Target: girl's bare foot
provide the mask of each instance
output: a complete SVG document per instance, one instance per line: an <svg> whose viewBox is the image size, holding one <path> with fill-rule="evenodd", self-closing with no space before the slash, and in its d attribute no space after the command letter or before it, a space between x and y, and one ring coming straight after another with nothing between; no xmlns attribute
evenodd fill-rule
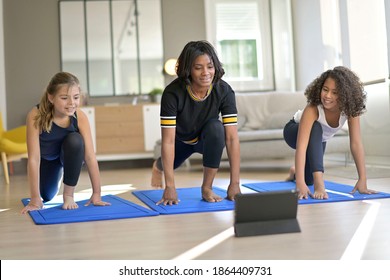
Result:
<svg viewBox="0 0 390 280"><path fill-rule="evenodd" d="M69 186L65 184L64 185L63 196L63 200L64 202L62 206L63 209L66 210L76 209L78 208L78 204L74 202L74 193L75 187L73 186Z"/></svg>
<svg viewBox="0 0 390 280"><path fill-rule="evenodd" d="M289 174L287 178L286 177L286 181L294 181L295 179L295 166L292 166L289 171Z"/></svg>
<svg viewBox="0 0 390 280"><path fill-rule="evenodd" d="M328 195L326 191L324 186L318 187L314 186L314 191L313 198L318 199L328 199Z"/></svg>
<svg viewBox="0 0 390 280"><path fill-rule="evenodd" d="M202 198L208 202L218 202L222 201L222 197L219 196L215 194L212 190L213 189L206 188L202 188Z"/></svg>
<svg viewBox="0 0 390 280"><path fill-rule="evenodd" d="M156 163L156 161L155 160L153 164L152 171L151 186L154 188L163 188L162 182L163 180L163 172L157 168Z"/></svg>
<svg viewBox="0 0 390 280"><path fill-rule="evenodd" d="M314 191L313 198L316 199L328 199L328 195L325 189L325 186L323 176L323 172L319 171L315 171L317 172L313 172L314 186Z"/></svg>

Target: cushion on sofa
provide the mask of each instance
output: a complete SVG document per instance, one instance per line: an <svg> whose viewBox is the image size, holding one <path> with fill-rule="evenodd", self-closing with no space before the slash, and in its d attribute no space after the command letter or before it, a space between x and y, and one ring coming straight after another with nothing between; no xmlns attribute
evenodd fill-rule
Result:
<svg viewBox="0 0 390 280"><path fill-rule="evenodd" d="M254 93L236 94L236 100L239 119L244 117L246 121L241 130L247 131L251 130L283 128L285 124L289 121L297 110L303 108L306 104L306 98L302 92L266 92L262 93Z"/></svg>
<svg viewBox="0 0 390 280"><path fill-rule="evenodd" d="M270 115L265 122L267 130L268 129L277 129L284 128L284 127L289 120L293 117L289 118L288 119L288 115L286 113L280 112L281 113L275 112L275 113Z"/></svg>
<svg viewBox="0 0 390 280"><path fill-rule="evenodd" d="M240 142L255 141L265 141L270 140L283 139L283 129L266 129L262 130L241 131L238 132Z"/></svg>
<svg viewBox="0 0 390 280"><path fill-rule="evenodd" d="M264 127L265 112L266 102L265 103L266 96L259 97L258 94L236 94L236 101L238 113L238 119L243 118L247 121L242 128L244 130L252 130L263 129Z"/></svg>

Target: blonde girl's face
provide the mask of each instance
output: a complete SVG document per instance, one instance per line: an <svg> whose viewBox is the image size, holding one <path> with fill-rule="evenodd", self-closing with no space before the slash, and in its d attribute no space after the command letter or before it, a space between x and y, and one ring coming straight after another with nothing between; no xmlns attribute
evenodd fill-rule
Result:
<svg viewBox="0 0 390 280"><path fill-rule="evenodd" d="M338 102L338 94L335 81L331 78L327 78L324 83L321 92L321 101L324 108L330 110L337 110L339 109Z"/></svg>
<svg viewBox="0 0 390 280"><path fill-rule="evenodd" d="M205 54L198 56L194 61L191 70L192 86L196 88L209 88L212 83L214 78L215 72L215 68L213 62L207 54Z"/></svg>
<svg viewBox="0 0 390 280"><path fill-rule="evenodd" d="M49 95L49 101L53 104L54 108L54 112L55 116L60 117L69 116L73 116L80 102L80 95L81 97L79 86L74 85L69 87L67 86L61 86L58 90L54 95Z"/></svg>

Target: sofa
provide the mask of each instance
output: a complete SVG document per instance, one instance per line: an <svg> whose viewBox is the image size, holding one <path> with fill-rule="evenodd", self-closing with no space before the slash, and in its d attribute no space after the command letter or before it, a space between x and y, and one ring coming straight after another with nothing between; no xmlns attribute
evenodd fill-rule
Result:
<svg viewBox="0 0 390 280"><path fill-rule="evenodd" d="M259 93L236 93L236 101L238 113L238 132L240 143L241 161L255 161L267 159L281 159L294 157L295 151L286 144L283 137L283 129L285 125L293 116L298 109L303 109L306 105L306 98L302 92L263 92ZM340 153L345 155L347 161L349 154L349 144L348 129L346 125L342 130L337 133L332 139L328 141L326 149L326 154L333 153ZM158 158L161 152L161 141L157 141L155 148L154 157ZM200 154L193 154L190 159L201 158ZM222 157L223 161L227 159L226 149Z"/></svg>

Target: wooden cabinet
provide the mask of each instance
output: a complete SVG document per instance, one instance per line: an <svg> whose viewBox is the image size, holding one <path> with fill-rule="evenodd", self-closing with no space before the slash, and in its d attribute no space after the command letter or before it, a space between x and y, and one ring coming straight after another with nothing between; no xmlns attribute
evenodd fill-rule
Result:
<svg viewBox="0 0 390 280"><path fill-rule="evenodd" d="M108 154L125 153L144 152L144 135L143 126L142 105L121 105L117 106L96 106L95 109L96 137L96 149L97 154Z"/></svg>
<svg viewBox="0 0 390 280"><path fill-rule="evenodd" d="M96 137L95 139L96 147L96 153L98 160L116 160L125 159L148 158L153 158L153 153L154 143L160 138L159 115L159 104L140 104L138 105L94 106L94 125Z"/></svg>

